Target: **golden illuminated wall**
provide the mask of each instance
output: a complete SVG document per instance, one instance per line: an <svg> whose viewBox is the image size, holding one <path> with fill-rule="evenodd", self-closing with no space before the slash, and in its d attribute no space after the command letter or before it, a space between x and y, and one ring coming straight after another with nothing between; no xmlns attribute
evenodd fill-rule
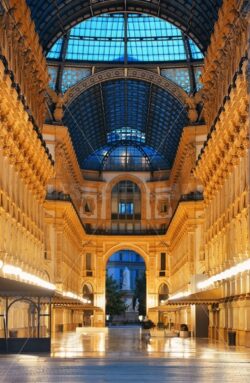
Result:
<svg viewBox="0 0 250 383"><path fill-rule="evenodd" d="M195 126L188 126L184 128L173 167L170 174L170 182L173 193L173 200L174 212L167 231L166 238L166 242L168 245L169 275L168 283L171 296L175 296L178 293L181 297L188 293L195 292L195 285L198 275L204 271L204 263L202 260L204 249L203 239L204 237L204 203L202 199L202 193L203 189L202 184L195 179L193 172L198 154L206 138L207 130L206 125L199 125ZM185 323L188 325L190 330L194 330L194 324L192 320L192 311L189 305L175 306L166 306L164 312L164 301L163 307L159 307L161 314L161 321L168 325L170 319L176 330L180 330L180 324Z"/></svg>
<svg viewBox="0 0 250 383"><path fill-rule="evenodd" d="M45 209L45 229L46 236L45 240L46 250L46 258L51 267L51 272L53 280L56 285L58 290L65 291L71 291L75 293L81 293L82 260L82 247L84 235L85 233L77 214L70 201L51 200L47 200L44 205Z"/></svg>
<svg viewBox="0 0 250 383"><path fill-rule="evenodd" d="M6 76L11 75L13 81L16 85L14 87L18 93L16 96L23 101L31 113L37 126L41 128L45 118L45 94L49 80L45 58L43 54L42 49L39 43L39 38L35 31L35 26L30 16L30 12L25 0L8 0L8 10L6 9L3 15L0 16L0 43L2 59L6 65Z"/></svg>
<svg viewBox="0 0 250 383"><path fill-rule="evenodd" d="M51 161L46 150L45 144L39 136L18 94L17 88L13 87L13 78L6 69L7 66L12 69L15 76L15 81L19 80L23 86L22 91L26 90L24 79L19 78L18 74L21 70L14 61L13 57L16 47L10 37L14 38L12 29L7 34L6 23L11 16L7 15L0 22L0 33L2 53L6 55L4 60L0 61L0 189L0 242L1 260L19 265L23 265L27 272L33 270L36 274L45 276L41 267L44 256L43 200L46 192L46 183L52 175L53 169ZM13 13L11 26L14 28L15 13ZM25 48L21 44L20 51Z"/></svg>
<svg viewBox="0 0 250 383"><path fill-rule="evenodd" d="M47 271L44 253L44 216L43 203L46 192L46 185L53 172L53 163L39 130L44 118L45 104L44 99L48 78L46 66L30 14L25 2L21 0L15 1L10 0L11 9L0 18L0 45L1 49L0 64L0 260L6 264L18 267L24 271L37 276L47 281L50 277ZM11 310L9 321L10 327L19 327L20 331L26 331L23 327L27 317L27 308L24 303L21 303ZM19 277L13 275L5 275L1 267L0 276L14 279ZM3 325L1 320L0 331ZM16 314L19 307L19 315Z"/></svg>
<svg viewBox="0 0 250 383"><path fill-rule="evenodd" d="M88 253L92 255L92 276L88 276L85 267L83 269L83 283L87 283L91 284L95 292L94 305L100 307L105 313L105 286L106 266L109 258L116 252L120 250L132 250L138 253L145 261L147 284L147 310L158 305L158 294L159 288L162 283L168 284L169 272L168 261L165 270L160 270L160 257L162 252L167 253L167 245L164 236L148 236L118 235L112 236L92 235L86 237L87 240L84 245L84 254ZM158 322L158 316L151 312L150 317L156 322ZM99 316L101 322L96 321L95 325L103 325L104 318ZM160 276L160 271L164 271L165 275Z"/></svg>
<svg viewBox="0 0 250 383"><path fill-rule="evenodd" d="M55 162L55 172L53 177L49 181L47 189L48 193L59 192L70 195L73 202L78 211L80 211L82 202L82 185L83 179L77 160L68 130L66 127L58 125L49 125L45 124L42 129L43 136Z"/></svg>
<svg viewBox="0 0 250 383"><path fill-rule="evenodd" d="M193 276L201 272L202 268L202 264L200 264L200 257L202 253L202 242L204 213L204 201L184 201L179 203L178 207L167 233L167 239L169 244L170 270L170 279L171 291L172 293L181 292L186 292L191 291L190 283Z"/></svg>
<svg viewBox="0 0 250 383"><path fill-rule="evenodd" d="M111 211L112 189L117 183L124 180L129 180L137 184L141 192L141 218L140 222L141 228L153 230L155 228L160 229L163 225L168 223L172 213L171 191L169 185L166 174L162 174L164 180L154 180L149 172L133 172L133 174L126 172L103 172L100 179L98 172L91 172L91 179L89 179L90 173L83 171L84 180L82 190L82 206L80 213L84 223L90 223L93 228L106 229L112 229ZM87 201L92 211L88 212L84 212L84 206ZM166 212L162 211L162 205L166 204Z"/></svg>
<svg viewBox="0 0 250 383"><path fill-rule="evenodd" d="M44 205L45 211L45 238L46 260L47 267L52 279L55 284L58 291L64 292L70 292L82 296L82 279L83 257L83 248L84 230L75 209L70 201L59 200L55 198L54 200L47 200ZM77 311L72 314L70 309L66 307L54 309L53 316L53 330L58 330L61 325L65 331L74 329L74 324L82 323L82 315L80 311Z"/></svg>
<svg viewBox="0 0 250 383"><path fill-rule="evenodd" d="M202 183L204 188L205 210L204 260L205 264L205 272L207 276L215 275L249 258L249 129L249 112L247 68L247 20L237 7L237 1L229 1L224 3L219 15L219 19L214 32L205 62L203 77L205 96L205 113L207 121L211 129L207 142L203 149L195 171L196 176ZM222 340L227 340L227 329L236 330L236 343L250 346L250 326L249 319L250 307L246 295L250 292L249 271L245 271L216 284L221 287L224 297L232 297L225 303L220 303L216 310L211 306L209 328L211 338Z"/></svg>
<svg viewBox="0 0 250 383"><path fill-rule="evenodd" d="M206 110L212 109L217 117L215 121L207 143L203 150L196 168L196 175L201 181L204 187L205 207L205 215L206 219L205 228L205 250L206 272L213 274L220 269L224 269L249 257L249 224L248 220L249 208L249 152L248 131L249 123L247 85L247 61L241 58L246 51L246 20L236 20L236 25L241 25L241 34L234 33L229 45L236 53L241 52L240 56L232 55L227 51L223 58L228 63L222 80L222 88L230 91L224 93L225 98L223 107L219 108L210 104L210 97L207 97ZM226 16L230 9L224 6L218 23L217 34L212 40L212 44L204 70L204 76L205 80L211 71L211 61L214 60L212 74L216 67L219 71L220 63L213 58L213 52L219 49L219 42L228 31L222 24L228 22ZM211 95L214 89L207 86L207 90ZM233 67L236 71L231 73ZM229 12L231 17L234 12Z"/></svg>
<svg viewBox="0 0 250 383"><path fill-rule="evenodd" d="M175 211L168 228L166 238L169 245L170 273L171 294L175 294L181 292L191 291L190 283L193 275L200 273L203 267L199 263L203 250L203 239L204 203L202 200L202 193L203 189L202 184L195 179L193 172L199 151L206 137L207 128L203 125L198 126L191 126L184 128L173 167L171 171L170 180L172 188L174 191L174 199L176 204Z"/></svg>

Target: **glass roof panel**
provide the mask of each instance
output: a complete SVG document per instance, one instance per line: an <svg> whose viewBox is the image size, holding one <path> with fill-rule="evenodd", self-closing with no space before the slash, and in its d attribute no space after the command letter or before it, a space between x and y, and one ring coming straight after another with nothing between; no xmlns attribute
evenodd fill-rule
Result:
<svg viewBox="0 0 250 383"><path fill-rule="evenodd" d="M137 61L141 62L148 61L167 61L186 60L186 55L183 41L182 32L177 28L171 24L158 18L142 15L130 14L128 17L128 61Z"/></svg>
<svg viewBox="0 0 250 383"><path fill-rule="evenodd" d="M145 82L126 80L114 81L105 82L102 87L102 91L104 100L105 120L109 131L126 127L138 130L143 130L146 124L149 99L149 94L150 84Z"/></svg>
<svg viewBox="0 0 250 383"><path fill-rule="evenodd" d="M91 76L91 69L87 68L64 67L62 77L62 91L63 93L72 86L74 85L85 78Z"/></svg>
<svg viewBox="0 0 250 383"><path fill-rule="evenodd" d="M55 41L79 21L105 13L118 12L126 9L129 13L138 12L150 15L159 15L165 20L169 20L179 27L197 42L200 47L205 52L209 44L212 31L213 33L214 24L218 16L218 12L223 0L143 0L137 1L133 0L121 1L99 0L26 0L31 12L43 48L46 53Z"/></svg>
<svg viewBox="0 0 250 383"><path fill-rule="evenodd" d="M106 14L98 16L82 22L72 28L66 38L67 44L64 59L76 61L107 62L148 62L187 61L187 56L183 40L184 36L180 29L170 23L159 18L146 15L136 14L126 14ZM60 59L63 54L63 40L61 37L52 47L47 56L50 59ZM189 40L193 59L202 59L203 55L195 43Z"/></svg>
<svg viewBox="0 0 250 383"><path fill-rule="evenodd" d="M155 169L161 162L161 158L165 158L164 168L170 168L173 162L183 127L187 122L187 112L185 107L167 91L153 84L141 80L119 79L95 85L82 93L66 108L63 121L68 127L79 162L81 168L88 168L85 161L93 152L99 164L101 159L97 156L99 148L115 146L132 146L141 148L145 146L153 148L154 152L153 156L155 163L151 161Z"/></svg>
<svg viewBox="0 0 250 383"><path fill-rule="evenodd" d="M190 47L192 58L195 59L203 59L204 57L203 55L195 43L190 39L189 40Z"/></svg>
<svg viewBox="0 0 250 383"><path fill-rule="evenodd" d="M93 61L112 61L119 62L124 60L124 22L123 15L118 14L113 16L107 15L103 15L81 23L71 29L66 55L66 59L70 60Z"/></svg>
<svg viewBox="0 0 250 383"><path fill-rule="evenodd" d="M63 38L60 38L52 47L47 57L51 59L59 59L61 54Z"/></svg>
<svg viewBox="0 0 250 383"><path fill-rule="evenodd" d="M122 128L113 130L112 132L108 132L107 135L107 142L110 143L114 143L120 141L131 141L141 143L145 143L145 132L140 131L136 129L132 129L128 127L124 127Z"/></svg>
<svg viewBox="0 0 250 383"><path fill-rule="evenodd" d="M151 147L141 144L138 146L133 145L131 144L118 145L106 147L106 146L96 151L90 155L84 160L83 167L90 170L122 171L151 171L168 169L169 165L168 161L155 150Z"/></svg>
<svg viewBox="0 0 250 383"><path fill-rule="evenodd" d="M166 78L167 78L174 82L178 85L181 86L188 94L191 90L190 78L189 69L187 68L167 68L161 70L161 75Z"/></svg>

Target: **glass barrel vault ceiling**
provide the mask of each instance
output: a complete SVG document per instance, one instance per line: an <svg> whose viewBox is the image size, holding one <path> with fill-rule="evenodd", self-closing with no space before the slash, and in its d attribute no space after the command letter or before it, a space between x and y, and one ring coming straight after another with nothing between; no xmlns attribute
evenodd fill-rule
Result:
<svg viewBox="0 0 250 383"><path fill-rule="evenodd" d="M181 30L170 23L159 18L138 14L105 14L80 23L74 27L63 37L58 40L49 51L47 56L51 78L50 84L53 89L64 92L71 86L75 84L79 81L91 75L91 69L83 66L89 63L111 63L132 65L136 63L146 64L151 63L173 63L173 68L177 62L183 64L181 68L177 68L174 72L167 69L163 69L161 74L175 82L182 87L188 92L200 89L199 76L195 75L195 69L200 69L200 65L203 55L195 43L189 38L185 36ZM59 74L62 76L60 83L62 89L56 89L59 82L57 78ZM56 62L64 62L63 68L59 71ZM71 64L75 63L75 67Z"/></svg>
<svg viewBox="0 0 250 383"><path fill-rule="evenodd" d="M144 15L132 14L114 14L105 14L80 23L71 29L69 33L65 55L65 60L73 60L101 62L155 62L176 61L187 60L187 55L183 34L180 29L169 23L158 18ZM64 38L60 38L53 46L48 54L47 58L57 59L61 58ZM202 59L203 55L191 39L187 39L190 48L191 58L196 59Z"/></svg>
<svg viewBox="0 0 250 383"><path fill-rule="evenodd" d="M218 17L218 12L223 0L125 0L118 0L114 1L108 0L26 0L30 10L45 53L47 53L55 41L63 34L79 22L104 13L125 12L125 11L130 13L137 12L154 16L160 16L162 19L170 21L192 37L201 49L205 52L209 44L211 33L213 32L214 24Z"/></svg>
<svg viewBox="0 0 250 383"><path fill-rule="evenodd" d="M187 113L185 107L167 91L155 85L139 80L128 80L114 80L95 85L84 92L66 108L63 122L69 129L78 160L81 168L97 170L153 170L168 169L172 166L182 130L187 121Z"/></svg>

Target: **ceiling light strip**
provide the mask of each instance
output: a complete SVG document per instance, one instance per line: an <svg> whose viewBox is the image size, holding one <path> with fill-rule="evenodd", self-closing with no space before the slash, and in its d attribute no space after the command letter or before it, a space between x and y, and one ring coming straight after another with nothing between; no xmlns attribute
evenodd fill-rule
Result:
<svg viewBox="0 0 250 383"><path fill-rule="evenodd" d="M50 290L56 290L56 285L36 276L36 275L23 271L21 268L10 264L5 264L1 259L0 262L0 270L2 270L3 274L17 277L22 282L27 283ZM57 291L58 293L64 297L71 298L85 304L89 304L92 302L91 301L76 294L72 292L68 291Z"/></svg>
<svg viewBox="0 0 250 383"><path fill-rule="evenodd" d="M222 280L228 279L242 272L250 270L250 259L247 260L232 267L207 279L198 283L197 286L200 289L205 289L211 286L215 283Z"/></svg>

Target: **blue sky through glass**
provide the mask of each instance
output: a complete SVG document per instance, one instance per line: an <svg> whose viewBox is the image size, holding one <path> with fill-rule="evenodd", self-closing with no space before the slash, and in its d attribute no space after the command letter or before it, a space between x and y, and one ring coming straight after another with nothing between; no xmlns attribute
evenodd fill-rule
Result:
<svg viewBox="0 0 250 383"><path fill-rule="evenodd" d="M128 14L127 29L127 44L125 36L125 18L124 14L105 14L80 23L71 29L65 57L65 60L104 62L123 62L127 60L129 62L152 62L183 61L187 60L182 31L170 23L161 19L146 15L132 14ZM63 39L61 37L53 46L47 56L49 59L60 59ZM202 59L203 56L196 44L189 39L193 59Z"/></svg>

